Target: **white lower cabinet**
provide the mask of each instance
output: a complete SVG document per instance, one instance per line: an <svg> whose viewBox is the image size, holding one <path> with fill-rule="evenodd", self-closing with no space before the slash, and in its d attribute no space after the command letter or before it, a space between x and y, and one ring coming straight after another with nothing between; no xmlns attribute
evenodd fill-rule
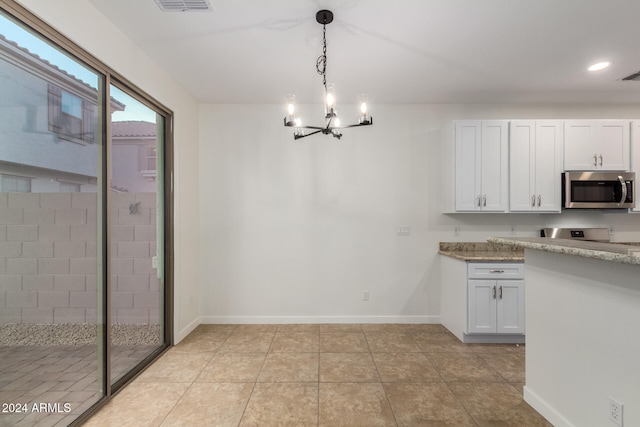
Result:
<svg viewBox="0 0 640 427"><path fill-rule="evenodd" d="M441 262L442 287L441 292L441 323L464 343L524 343L525 335L524 268L524 263L485 263L460 261L443 256Z"/></svg>
<svg viewBox="0 0 640 427"><path fill-rule="evenodd" d="M469 279L468 284L468 333L524 333L524 280L489 280Z"/></svg>

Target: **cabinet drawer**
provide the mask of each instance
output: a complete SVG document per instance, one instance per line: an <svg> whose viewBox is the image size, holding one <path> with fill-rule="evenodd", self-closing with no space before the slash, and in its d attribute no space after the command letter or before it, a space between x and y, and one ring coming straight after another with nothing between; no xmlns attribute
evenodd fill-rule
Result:
<svg viewBox="0 0 640 427"><path fill-rule="evenodd" d="M520 279L524 278L524 263L468 263L468 279L491 279L495 280L504 279Z"/></svg>

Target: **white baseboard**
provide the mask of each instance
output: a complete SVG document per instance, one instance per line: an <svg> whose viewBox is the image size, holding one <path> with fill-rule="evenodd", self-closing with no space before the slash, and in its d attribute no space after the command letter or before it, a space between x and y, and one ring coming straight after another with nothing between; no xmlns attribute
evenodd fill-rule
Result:
<svg viewBox="0 0 640 427"><path fill-rule="evenodd" d="M173 345L177 344L181 341L195 329L199 324L203 323L201 317L197 317L183 329L179 331L174 331Z"/></svg>
<svg viewBox="0 0 640 427"><path fill-rule="evenodd" d="M371 324L390 323L413 324L440 324L440 316L203 316L199 318L201 324Z"/></svg>
<svg viewBox="0 0 640 427"><path fill-rule="evenodd" d="M558 412L542 398L525 385L523 389L523 396L525 401L550 422L555 427L575 427L575 425L571 423Z"/></svg>

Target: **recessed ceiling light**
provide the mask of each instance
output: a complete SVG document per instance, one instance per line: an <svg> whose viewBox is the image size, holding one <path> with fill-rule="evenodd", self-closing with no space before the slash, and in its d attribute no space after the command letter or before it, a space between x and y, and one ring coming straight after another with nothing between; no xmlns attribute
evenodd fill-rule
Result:
<svg viewBox="0 0 640 427"><path fill-rule="evenodd" d="M591 71L597 71L602 70L610 66L611 64L610 62L606 61L602 62L599 62L592 65L588 67L588 70Z"/></svg>

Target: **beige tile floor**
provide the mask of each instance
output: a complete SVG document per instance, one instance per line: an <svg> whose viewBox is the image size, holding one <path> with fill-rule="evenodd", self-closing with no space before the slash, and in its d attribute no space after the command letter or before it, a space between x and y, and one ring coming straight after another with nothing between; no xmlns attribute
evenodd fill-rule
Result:
<svg viewBox="0 0 640 427"><path fill-rule="evenodd" d="M524 380L524 347L512 345L464 345L440 325L386 325L201 325L182 342L168 351L88 421L87 426L361 426L518 426L552 426L521 399Z"/></svg>

